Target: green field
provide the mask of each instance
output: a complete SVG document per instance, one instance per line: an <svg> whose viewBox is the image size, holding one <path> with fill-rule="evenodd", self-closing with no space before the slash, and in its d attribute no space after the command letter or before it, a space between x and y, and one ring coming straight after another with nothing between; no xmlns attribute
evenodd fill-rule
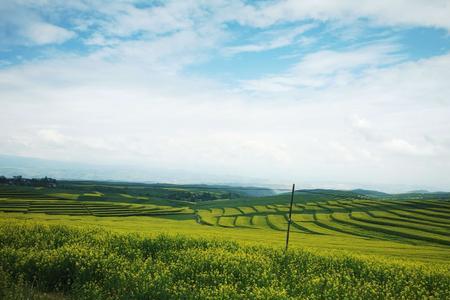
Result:
<svg viewBox="0 0 450 300"><path fill-rule="evenodd" d="M232 199L192 201L145 195L145 185L137 190L131 186L113 184L108 190L90 182L56 189L2 186L0 190L0 241L2 248L0 274L5 279L4 298L16 291L25 289L38 298L46 293L61 298L125 299L127 294L134 298L154 298L161 299L199 296L201 298L300 298L419 299L426 298L449 299L450 292L450 197L444 194L434 195L392 195L374 196L361 193L337 191L300 191L296 194L292 218L290 249L287 258L283 253L288 210L289 195L254 197L236 191ZM113 262L123 266L123 274L106 266ZM64 272L64 280L53 277L52 273ZM218 188L213 192L224 196L229 191ZM196 186L195 193L203 193L202 189Z"/></svg>

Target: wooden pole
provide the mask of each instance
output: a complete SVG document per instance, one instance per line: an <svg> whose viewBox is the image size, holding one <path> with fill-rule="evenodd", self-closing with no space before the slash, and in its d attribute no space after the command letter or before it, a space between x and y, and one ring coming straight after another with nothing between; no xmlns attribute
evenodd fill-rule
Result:
<svg viewBox="0 0 450 300"><path fill-rule="evenodd" d="M292 189L290 204L289 214L288 223L287 231L286 240L285 252L287 252L288 248L289 238L290 232L290 228L292 220L291 219L292 213L292 209L294 197L295 188L295 184L293 184Z"/></svg>

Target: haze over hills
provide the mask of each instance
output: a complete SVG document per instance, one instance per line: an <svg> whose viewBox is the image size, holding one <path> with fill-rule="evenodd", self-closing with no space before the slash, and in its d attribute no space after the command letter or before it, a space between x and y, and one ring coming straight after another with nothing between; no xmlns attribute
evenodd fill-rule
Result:
<svg viewBox="0 0 450 300"><path fill-rule="evenodd" d="M21 175L25 177L42 177L47 176L61 179L76 180L104 180L121 181L142 182L191 183L226 184L239 185L247 185L257 182L257 179L245 178L236 175L224 177L211 174L201 174L184 170L136 166L96 164L41 159L37 158L6 155L0 155L0 174L7 176Z"/></svg>
<svg viewBox="0 0 450 300"><path fill-rule="evenodd" d="M195 185L201 184L214 185L245 186L258 186L271 189L276 193L284 193L290 190L290 184L270 182L264 179L240 177L236 175L222 176L211 174L203 174L182 170L176 170L156 168L147 168L140 166L110 165L78 163L7 155L0 155L0 174L9 177L19 175L31 178L45 177L46 176L63 180L96 180L152 183L186 184ZM426 190L413 186L391 185L367 185L355 183L305 183L297 182L298 190L310 191L315 190L354 192L355 194L376 197L388 196L393 193L411 193L420 194L433 193L433 191L442 191L443 189L430 187Z"/></svg>

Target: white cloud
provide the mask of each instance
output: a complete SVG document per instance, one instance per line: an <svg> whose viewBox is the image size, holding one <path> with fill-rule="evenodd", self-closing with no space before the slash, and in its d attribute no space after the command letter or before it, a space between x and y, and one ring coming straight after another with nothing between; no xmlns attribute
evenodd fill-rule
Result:
<svg viewBox="0 0 450 300"><path fill-rule="evenodd" d="M53 143L57 144L61 144L65 142L67 139L66 137L59 132L53 129L42 129L38 131L38 136L42 138L44 141Z"/></svg>
<svg viewBox="0 0 450 300"><path fill-rule="evenodd" d="M76 36L75 32L56 25L44 20L38 12L34 11L19 3L9 2L0 3L0 43L3 47L13 45L25 45L30 46L52 44L60 44Z"/></svg>
<svg viewBox="0 0 450 300"><path fill-rule="evenodd" d="M78 0L70 1L49 0L45 1L8 1L0 4L0 26L8 24L23 31L29 42L46 43L59 43L74 36L74 32L56 25L48 20L64 20L74 25L74 29L90 34L92 29L97 29L91 38L85 40L89 42L101 42L102 38L127 37L137 34L142 34L148 37L201 28L221 28L226 22L238 22L244 25L266 28L275 24L307 20L343 22L349 24L356 24L358 20L365 19L375 25L397 26L396 25L433 27L450 30L450 3L445 0L426 1L422 0L361 1L357 0L330 1L324 0L311 0L301 1L289 0L271 1L249 4L241 0L227 1L171 1L146 7L136 7L135 1L115 2L96 1L88 2ZM232 52L247 51L260 51L288 44L293 39L286 35L269 42L238 46L228 50ZM70 10L77 12L68 16L61 13ZM46 16L46 22L40 15ZM33 27L42 27L39 31ZM45 32L38 35L36 31Z"/></svg>
<svg viewBox="0 0 450 300"><path fill-rule="evenodd" d="M400 138L396 138L385 142L383 146L390 151L393 151L401 155L431 155L435 154L433 148L429 146L421 147L417 145L414 145L407 141Z"/></svg>
<svg viewBox="0 0 450 300"><path fill-rule="evenodd" d="M310 42L310 38L303 39L299 38L300 35L317 26L313 24L308 24L306 25L299 26L293 29L281 29L275 30L268 32L263 33L260 37L258 37L259 42L253 44L249 44L236 46L228 47L223 50L225 54L230 55L234 55L239 53L248 52L260 52L283 47L288 46L294 43Z"/></svg>
<svg viewBox="0 0 450 300"><path fill-rule="evenodd" d="M278 22L282 22L306 19L311 19L325 21L334 20L338 20L350 22L362 18L366 18L370 20L375 24L393 26L391 25L421 26L443 28L450 32L450 3L446 0L437 0L433 1L421 0L386 0L380 1L362 0L345 0L339 1L317 0L307 0L303 1L289 0L284 1L269 2L259 8L249 7L236 17L244 24L250 24L256 26L266 27Z"/></svg>
<svg viewBox="0 0 450 300"><path fill-rule="evenodd" d="M107 25L104 29L106 33L111 35L126 36L140 31L156 33L163 33L172 32L178 30L185 30L193 27L195 22L190 18L198 17L198 14L203 13L200 5L192 1L171 1L163 5L158 5L147 8L137 8L131 3L115 3L99 9L106 14L113 16L113 20L114 26Z"/></svg>
<svg viewBox="0 0 450 300"><path fill-rule="evenodd" d="M10 153L48 158L110 163L119 162L144 166L195 170L200 173L232 174L269 179L279 182L295 180L312 183L323 181L425 184L438 187L448 186L450 164L449 103L440 100L445 95L450 95L447 79L450 75L450 54L436 58L374 69L353 81L351 85L331 86L309 93L307 98L299 102L299 90L288 94L267 93L266 100L244 92L235 93L213 81L164 73L147 65L143 68L134 61L104 61L100 58L61 58L0 71L1 106L7 117L1 119L0 153Z"/></svg>
<svg viewBox="0 0 450 300"><path fill-rule="evenodd" d="M268 75L260 79L255 79L243 81L243 89L259 92L282 92L294 90L300 88L322 88L325 86L340 86L350 84L356 76L360 77L362 73L375 67L384 66L401 61L403 57L397 53L399 49L397 45L381 43L343 51L324 50L305 55L300 61L287 72L282 74Z"/></svg>
<svg viewBox="0 0 450 300"><path fill-rule="evenodd" d="M27 25L27 27L21 29L20 31L23 37L31 43L39 45L52 44L58 44L70 39L74 37L75 33L71 31L65 29L48 23L40 22L35 22Z"/></svg>
<svg viewBox="0 0 450 300"><path fill-rule="evenodd" d="M98 46L107 46L116 45L120 43L120 40L116 39L109 38L109 39L98 33L94 33L94 34L84 40L85 44L91 46L91 45Z"/></svg>

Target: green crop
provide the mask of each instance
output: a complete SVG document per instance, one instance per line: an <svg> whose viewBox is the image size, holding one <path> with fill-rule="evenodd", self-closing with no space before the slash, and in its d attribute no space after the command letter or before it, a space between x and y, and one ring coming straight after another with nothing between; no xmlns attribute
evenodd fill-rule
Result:
<svg viewBox="0 0 450 300"><path fill-rule="evenodd" d="M142 196L138 186L132 188L83 185L79 187L72 185L68 188L53 191L23 187L4 187L0 192L0 299L291 299L449 299L450 253L450 204L448 197L397 197L380 198L360 197L354 194L316 195L300 192L296 195L293 210L289 251L287 255L282 252L285 242L289 199L287 195L216 200L197 203L177 200L151 198ZM100 195L89 199L84 194Z"/></svg>
<svg viewBox="0 0 450 300"><path fill-rule="evenodd" d="M161 235L151 238L136 234L119 234L93 227L75 228L67 226L25 225L11 222L0 224L0 277L2 281L1 298L14 298L17 290L28 291L36 297L45 294L77 299L277 299L447 299L450 295L450 276L447 268L437 265L416 265L380 259L366 259L349 255L318 255L306 250L294 250L285 255L282 251L260 246L242 246L235 243L210 239L194 239Z"/></svg>

